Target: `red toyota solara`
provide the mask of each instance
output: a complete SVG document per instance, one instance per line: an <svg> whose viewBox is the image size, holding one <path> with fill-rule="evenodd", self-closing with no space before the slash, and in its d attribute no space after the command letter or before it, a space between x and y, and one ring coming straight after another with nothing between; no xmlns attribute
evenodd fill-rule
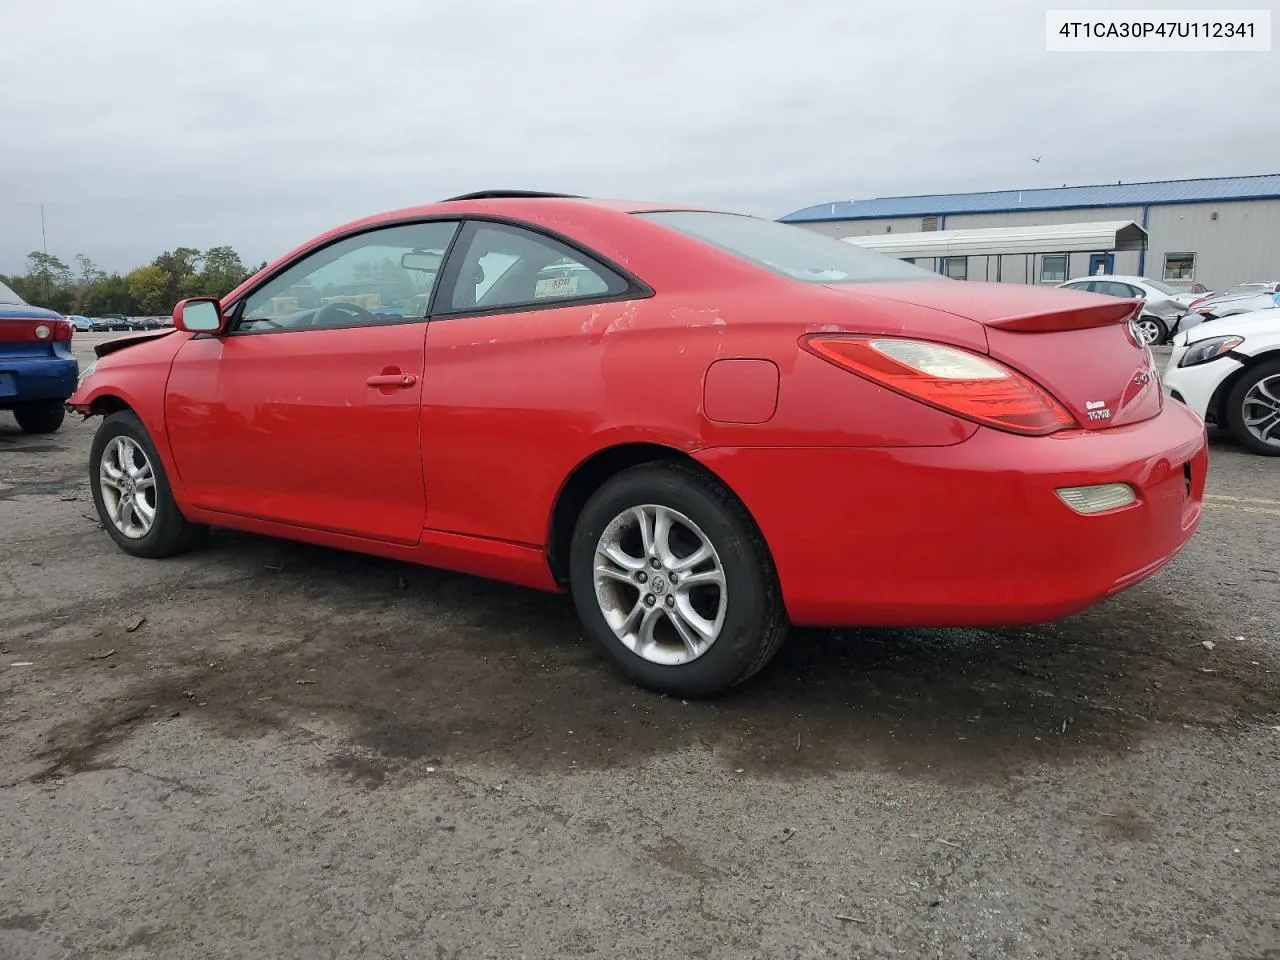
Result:
<svg viewBox="0 0 1280 960"><path fill-rule="evenodd" d="M160 558L193 545L210 524L364 552L573 595L584 628L637 683L683 696L712 695L745 680L770 660L790 626L1003 626L1047 621L1075 613L1154 574L1186 544L1199 522L1207 465L1205 426L1181 404L1165 404L1150 353L1133 331L1141 303L1057 289L954 281L841 241L768 220L701 209L494 190L351 222L292 251L221 300L187 299L175 309L173 330L104 343L70 406L102 417L89 462L96 504L107 533L129 554Z"/></svg>

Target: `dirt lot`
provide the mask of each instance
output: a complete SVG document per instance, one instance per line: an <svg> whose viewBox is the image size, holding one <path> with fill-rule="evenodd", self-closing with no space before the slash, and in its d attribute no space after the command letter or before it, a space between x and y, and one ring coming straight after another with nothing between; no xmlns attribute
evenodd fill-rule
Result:
<svg viewBox="0 0 1280 960"><path fill-rule="evenodd" d="M1032 630L798 632L757 682L716 703L683 703L628 687L581 637L569 601L434 571L248 536L219 534L203 552L155 564L119 554L93 518L84 465L94 424L70 422L53 438L26 438L0 413L0 958L34 958L736 958L885 957L1280 958L1280 465L1215 442L1208 512L1194 543L1161 575L1073 620Z"/></svg>

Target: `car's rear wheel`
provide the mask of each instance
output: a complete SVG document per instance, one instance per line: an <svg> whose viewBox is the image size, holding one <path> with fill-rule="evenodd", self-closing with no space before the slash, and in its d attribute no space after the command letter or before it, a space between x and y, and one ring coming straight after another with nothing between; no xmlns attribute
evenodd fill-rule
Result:
<svg viewBox="0 0 1280 960"><path fill-rule="evenodd" d="M65 409L62 400L40 400L16 404L13 409L14 416L20 428L25 432L35 434L46 434L56 432L64 421Z"/></svg>
<svg viewBox="0 0 1280 960"><path fill-rule="evenodd" d="M714 696L742 682L762 668L778 650L788 628L775 570L760 532L740 502L721 483L696 468L679 464L648 464L627 469L607 481L588 501L577 521L570 549L570 581L575 604L588 632L635 682L654 690L684 697Z"/></svg>
<svg viewBox="0 0 1280 960"><path fill-rule="evenodd" d="M164 469L153 443L139 418L131 411L121 411L108 416L95 434L90 453L90 472L94 501L100 519L108 533L122 550L136 556L159 559L180 552L200 543L208 528L188 522L174 502Z"/></svg>
<svg viewBox="0 0 1280 960"><path fill-rule="evenodd" d="M1280 360L1272 360L1247 370L1234 385L1226 400L1226 426L1242 445L1256 453L1271 456L1280 456Z"/></svg>
<svg viewBox="0 0 1280 960"><path fill-rule="evenodd" d="M1137 329L1145 344L1149 346L1157 346L1165 343L1168 336L1168 329L1164 322L1154 316L1144 315L1136 323Z"/></svg>

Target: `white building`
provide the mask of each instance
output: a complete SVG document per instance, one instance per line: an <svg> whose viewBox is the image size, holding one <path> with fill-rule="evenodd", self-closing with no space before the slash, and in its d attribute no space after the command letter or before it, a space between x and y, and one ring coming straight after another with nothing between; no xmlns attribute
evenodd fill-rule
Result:
<svg viewBox="0 0 1280 960"><path fill-rule="evenodd" d="M960 279L1031 283L1056 283L1074 276L1103 272L1140 276L1187 286L1197 282L1217 291L1243 281L1280 279L1280 174L1256 176L839 201L808 207L780 219L835 237L865 238L865 244ZM942 246L891 234L920 234L936 231L950 234ZM1057 227L1056 231L1001 230L998 234L971 234L975 229ZM1124 228L1130 221L1146 232L1146 244L1133 240L1138 231ZM1102 228L1091 238L1088 223Z"/></svg>

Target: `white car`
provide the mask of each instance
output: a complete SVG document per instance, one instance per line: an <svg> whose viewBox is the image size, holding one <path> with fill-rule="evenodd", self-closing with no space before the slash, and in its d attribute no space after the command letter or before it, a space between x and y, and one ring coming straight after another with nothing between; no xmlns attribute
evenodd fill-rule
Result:
<svg viewBox="0 0 1280 960"><path fill-rule="evenodd" d="M1163 388L1173 399L1182 402L1208 422L1229 430L1245 448L1263 455L1280 456L1280 307L1203 323L1175 336L1171 355L1163 376Z"/></svg>

